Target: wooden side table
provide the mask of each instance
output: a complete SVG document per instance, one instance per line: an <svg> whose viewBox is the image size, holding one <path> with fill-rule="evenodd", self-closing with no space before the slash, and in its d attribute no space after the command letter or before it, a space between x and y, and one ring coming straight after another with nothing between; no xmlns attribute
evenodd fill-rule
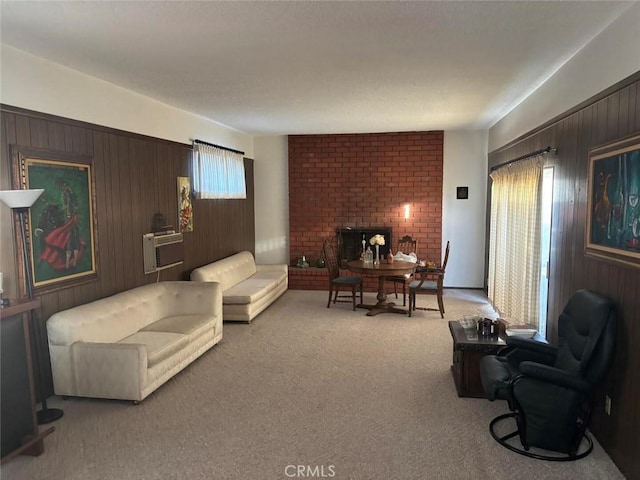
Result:
<svg viewBox="0 0 640 480"><path fill-rule="evenodd" d="M458 396L463 397L485 398L481 382L479 366L482 356L496 354L507 344L500 336L488 337L478 335L477 329L464 329L458 321L449 321L448 325L453 339L453 362L451 370Z"/></svg>
<svg viewBox="0 0 640 480"><path fill-rule="evenodd" d="M28 312L40 308L40 299L11 300L9 305L0 309L0 337L1 369L0 374L1 388L0 411L1 433L1 463L17 455L28 455L37 456L44 452L43 438L54 431L54 426L41 432L37 424L35 389L33 377L33 366Z"/></svg>

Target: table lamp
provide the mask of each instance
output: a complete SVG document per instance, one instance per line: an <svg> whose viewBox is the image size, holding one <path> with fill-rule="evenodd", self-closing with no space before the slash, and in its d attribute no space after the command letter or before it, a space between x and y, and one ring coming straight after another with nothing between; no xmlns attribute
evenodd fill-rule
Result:
<svg viewBox="0 0 640 480"><path fill-rule="evenodd" d="M31 207L44 191L44 189L27 189L23 190L8 190L0 191L0 201L6 205L19 215L22 241L23 264L24 266L27 294L29 299L33 299L33 286L29 258L29 253L26 234L26 215ZM40 328L39 323L35 321L31 311L29 313L30 326L34 334L35 345L34 352L34 361L38 382L40 388L41 402L42 409L37 412L38 424L44 424L49 423L58 419L63 416L63 411L55 408L48 408L44 392L43 383L41 372L40 353L40 349L42 345Z"/></svg>

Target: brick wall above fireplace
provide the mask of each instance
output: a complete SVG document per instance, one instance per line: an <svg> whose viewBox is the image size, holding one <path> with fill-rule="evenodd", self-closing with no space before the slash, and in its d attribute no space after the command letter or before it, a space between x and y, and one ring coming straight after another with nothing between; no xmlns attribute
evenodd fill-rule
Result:
<svg viewBox="0 0 640 480"><path fill-rule="evenodd" d="M322 237L335 237L337 227L364 227L385 226L393 229L393 243L406 234L418 238L418 257L438 262L441 257L442 231L443 131L438 131L388 133L319 135L289 135L289 183L290 265L295 265L298 257L304 254L312 265L322 252ZM409 205L409 216L405 219L405 205Z"/></svg>

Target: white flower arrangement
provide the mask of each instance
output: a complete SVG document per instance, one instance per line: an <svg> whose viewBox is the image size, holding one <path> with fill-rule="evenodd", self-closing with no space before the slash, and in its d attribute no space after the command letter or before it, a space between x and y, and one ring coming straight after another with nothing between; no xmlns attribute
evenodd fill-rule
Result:
<svg viewBox="0 0 640 480"><path fill-rule="evenodd" d="M369 243L372 245L385 245L385 241L384 236L380 235L381 234L375 234L369 241Z"/></svg>

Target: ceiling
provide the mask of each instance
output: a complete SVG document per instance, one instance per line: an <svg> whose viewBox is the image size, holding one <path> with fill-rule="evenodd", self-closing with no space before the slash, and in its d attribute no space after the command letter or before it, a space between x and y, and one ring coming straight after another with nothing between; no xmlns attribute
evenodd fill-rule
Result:
<svg viewBox="0 0 640 480"><path fill-rule="evenodd" d="M0 4L0 40L14 47L252 135L385 132L422 130L487 129L504 116L632 4L632 2L602 1L393 1L333 1L134 2L124 1L10 2L3 0Z"/></svg>

